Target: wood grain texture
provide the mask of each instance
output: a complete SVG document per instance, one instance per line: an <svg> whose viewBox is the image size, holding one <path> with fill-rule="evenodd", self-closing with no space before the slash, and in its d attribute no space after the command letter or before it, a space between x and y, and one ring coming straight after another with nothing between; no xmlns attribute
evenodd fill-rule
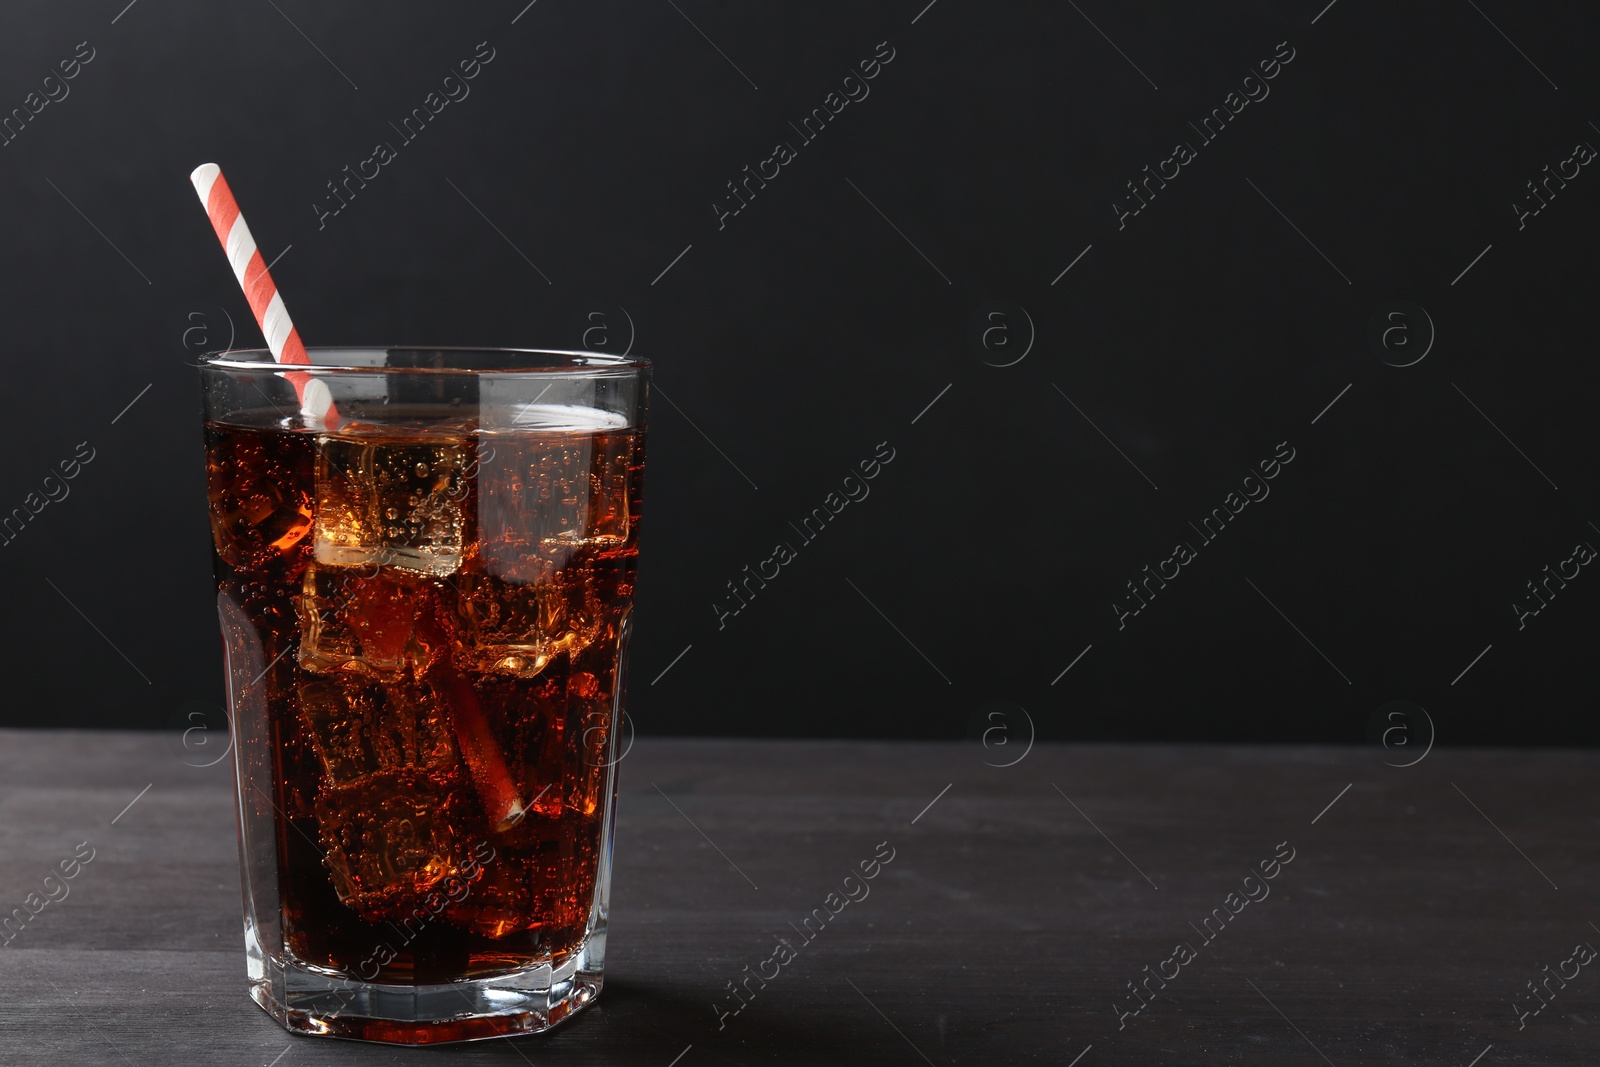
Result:
<svg viewBox="0 0 1600 1067"><path fill-rule="evenodd" d="M186 767L167 735L1 731L0 745L0 910L16 907L84 840L96 856L0 953L0 1063L212 1064L439 1063L633 1064L656 1067L714 1064L1064 1064L1123 1064L1468 1064L1491 1044L1479 1067L1600 1063L1600 967L1586 968L1519 1032L1511 1000L1584 941L1599 945L1600 754L1439 749L1408 770L1383 766L1378 750L1183 746L1037 746L1015 767L992 768L978 744L640 740L623 763L607 987L596 1007L549 1035L436 1050L398 1049L288 1036L245 998L230 766ZM883 841L896 851L863 900L849 905L722 1030L712 1007L747 964L753 967ZM1245 906L1208 945L1193 929L1282 841L1295 851L1263 900ZM1199 955L1122 1029L1113 1007L1183 940Z"/></svg>

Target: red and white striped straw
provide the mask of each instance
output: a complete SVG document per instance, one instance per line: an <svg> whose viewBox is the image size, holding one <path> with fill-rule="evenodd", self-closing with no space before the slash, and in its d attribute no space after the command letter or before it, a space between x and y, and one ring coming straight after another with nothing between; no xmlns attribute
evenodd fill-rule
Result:
<svg viewBox="0 0 1600 1067"><path fill-rule="evenodd" d="M309 365L309 357L228 184L217 165L209 162L195 169L190 177L273 356L278 363ZM340 421L327 386L322 380L300 370L283 373L294 386L306 421L332 428Z"/></svg>

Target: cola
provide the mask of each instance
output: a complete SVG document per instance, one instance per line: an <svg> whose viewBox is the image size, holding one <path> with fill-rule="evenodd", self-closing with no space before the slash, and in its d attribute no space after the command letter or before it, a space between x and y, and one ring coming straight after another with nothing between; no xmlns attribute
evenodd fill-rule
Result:
<svg viewBox="0 0 1600 1067"><path fill-rule="evenodd" d="M260 707L262 722L235 726L266 753L259 775L238 758L248 852L251 806L269 807L273 848L265 877L247 873L247 893L275 883L278 901L246 900L266 954L282 951L286 968L350 981L421 987L548 966L556 975L602 924L624 663L633 600L644 451L642 429L598 408L529 404L496 426L446 407L385 408L381 422L347 417L331 430L270 408L239 413L205 423L214 564L236 718ZM282 945L261 935L276 904Z"/></svg>

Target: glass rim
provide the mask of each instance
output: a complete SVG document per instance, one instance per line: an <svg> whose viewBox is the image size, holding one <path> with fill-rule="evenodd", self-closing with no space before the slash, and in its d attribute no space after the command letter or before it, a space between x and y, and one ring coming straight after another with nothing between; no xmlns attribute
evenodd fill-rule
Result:
<svg viewBox="0 0 1600 1067"><path fill-rule="evenodd" d="M307 346L306 352L314 361L319 354L333 362L301 364L278 363L267 348L240 348L212 351L201 356L201 369L279 373L294 370L317 376L405 374L451 376L559 374L589 376L636 372L650 369L653 363L645 357L576 350L485 346L410 345L361 346L345 345L337 346ZM419 352L507 357L504 366L491 367L449 366L444 367L367 365L351 362L338 362L338 356L359 353ZM511 357L536 357L530 360Z"/></svg>

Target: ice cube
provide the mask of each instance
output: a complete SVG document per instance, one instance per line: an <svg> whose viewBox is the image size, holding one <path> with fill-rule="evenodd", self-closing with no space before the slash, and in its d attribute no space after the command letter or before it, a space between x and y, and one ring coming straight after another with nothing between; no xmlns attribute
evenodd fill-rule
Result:
<svg viewBox="0 0 1600 1067"><path fill-rule="evenodd" d="M307 678L298 686L299 710L322 770L322 783L331 788L352 784L373 773L410 771L447 772L458 763L449 730L431 693L409 680L379 685L348 676L341 679Z"/></svg>
<svg viewBox="0 0 1600 1067"><path fill-rule="evenodd" d="M592 905L601 822L598 818L577 818L569 812L565 817L546 819L530 816L509 834L495 841L493 857L483 864L481 879L460 899L447 906L443 917L456 927L494 939L518 931L533 934L537 943L553 946L571 942L581 933Z"/></svg>
<svg viewBox="0 0 1600 1067"><path fill-rule="evenodd" d="M562 671L563 685L545 705L546 721L560 725L552 744L528 749L527 779L553 784L544 801L555 800L555 809L590 817L602 806L604 786L610 781L610 767L625 751L612 745L618 725L616 693L620 681L620 658L624 631L603 623L589 643L569 656Z"/></svg>
<svg viewBox="0 0 1600 1067"><path fill-rule="evenodd" d="M486 718L493 722L514 724L503 752L531 818L594 814L601 805L610 767L625 749L613 746L613 734L617 728L616 700L622 642L617 631L605 629L586 648L555 657L532 684L518 678L484 675L473 684Z"/></svg>
<svg viewBox="0 0 1600 1067"><path fill-rule="evenodd" d="M445 577L460 567L465 530L465 502L471 490L465 467L471 448L465 436L449 436L442 432L405 434L356 425L340 433L320 436L317 445L315 558L322 563L346 566L384 565Z"/></svg>
<svg viewBox="0 0 1600 1067"><path fill-rule="evenodd" d="M501 742L468 679L446 661L440 661L431 674L447 707L450 721L461 756L477 792L486 826L498 833L512 828L525 817L527 810L517 783L505 761Z"/></svg>
<svg viewBox="0 0 1600 1067"><path fill-rule="evenodd" d="M371 920L402 912L459 870L463 852L458 826L465 825L473 808L445 709L430 688L409 680L381 685L349 677L305 679L298 690L300 717L323 772L313 808L329 870L341 901Z"/></svg>
<svg viewBox="0 0 1600 1067"><path fill-rule="evenodd" d="M539 906L545 902L535 897L527 857L504 855L497 849L495 855L483 868L483 875L458 901L454 901L445 909L444 918L454 926L482 936L498 938L514 931L525 930L537 923L534 917L546 914Z"/></svg>
<svg viewBox="0 0 1600 1067"><path fill-rule="evenodd" d="M271 434L230 428L210 431L207 472L213 540L219 557L228 565L249 570L294 557L312 527L312 503L310 495L310 455L300 434Z"/></svg>
<svg viewBox="0 0 1600 1067"><path fill-rule="evenodd" d="M626 750L616 745L615 731L619 729L615 686L620 682L620 650L617 641L599 639L574 660L567 691L569 717L581 731L573 746L577 751L577 761L563 775L567 791L566 804L573 810L592 816L603 803L603 788L610 779L609 769L614 761L626 754Z"/></svg>
<svg viewBox="0 0 1600 1067"><path fill-rule="evenodd" d="M517 420L539 428L496 430L480 438L478 461L478 528L485 567L492 575L521 582L536 582L564 564L576 548L617 546L626 543L630 529L628 483L635 460L636 433L613 427L619 417L601 410L549 405L563 415L559 423Z"/></svg>
<svg viewBox="0 0 1600 1067"><path fill-rule="evenodd" d="M472 683L484 720L511 727L500 731L505 740L502 756L529 817L554 817L561 814L563 805L562 778L565 758L573 732L569 730L563 712L568 673L566 656L555 659L532 685L520 678L482 674Z"/></svg>
<svg viewBox="0 0 1600 1067"><path fill-rule="evenodd" d="M314 561L307 564L298 609L301 626L300 666L317 673L347 672L391 679L401 676L409 665L418 614L431 608L428 588L420 577L397 568L362 568L327 566Z"/></svg>
<svg viewBox="0 0 1600 1067"><path fill-rule="evenodd" d="M600 622L600 614L591 600L585 568L575 566L551 572L547 579L526 584L485 573L462 573L455 582L459 596L457 606L460 645L455 653L464 669L523 678L535 678L555 656L582 650L594 637Z"/></svg>
<svg viewBox="0 0 1600 1067"><path fill-rule="evenodd" d="M471 670L530 678L537 676L559 651L558 643L566 632L566 601L560 583L550 580L523 585L486 574L462 574L457 581L462 667Z"/></svg>
<svg viewBox="0 0 1600 1067"><path fill-rule="evenodd" d="M458 776L439 776L402 772L377 772L319 793L315 809L328 864L340 901L372 921L403 913L458 871L466 844L455 832Z"/></svg>

